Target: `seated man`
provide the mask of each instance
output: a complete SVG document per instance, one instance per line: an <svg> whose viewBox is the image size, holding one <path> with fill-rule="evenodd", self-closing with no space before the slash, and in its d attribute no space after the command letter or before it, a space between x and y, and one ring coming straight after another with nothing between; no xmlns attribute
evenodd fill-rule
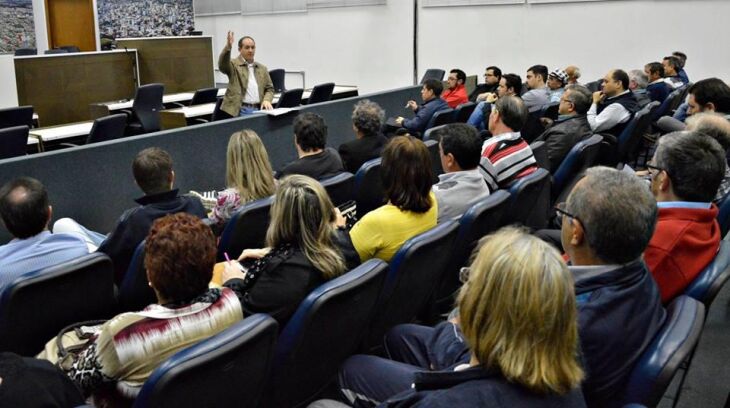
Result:
<svg viewBox="0 0 730 408"><path fill-rule="evenodd" d="M443 86L442 82L434 79L430 79L425 81L422 87L421 94L423 102L420 106L413 100L408 101L407 107L415 112L415 117L410 119L399 117L395 119L396 125L404 128L411 132L423 135L433 115L437 112L448 108L447 104L440 96L443 90Z"/></svg>
<svg viewBox="0 0 730 408"><path fill-rule="evenodd" d="M465 85L466 75L461 69L452 69L447 79L448 89L441 94L441 98L447 103L449 107L454 108L468 101Z"/></svg>
<svg viewBox="0 0 730 408"><path fill-rule="evenodd" d="M484 130L487 126L487 121L492 105L499 97L510 96L510 95L519 97L522 89L522 81L519 75L509 73L501 77L495 93L485 93L482 101L478 103L474 110L466 122L479 130Z"/></svg>
<svg viewBox="0 0 730 408"><path fill-rule="evenodd" d="M382 127L385 115L384 110L376 103L366 99L355 104L351 118L353 131L355 132L356 138L340 145L338 151L346 170L355 174L366 161L379 157L382 150L387 142L387 138L382 133Z"/></svg>
<svg viewBox="0 0 730 408"><path fill-rule="evenodd" d="M653 62L648 64L644 67L644 71L648 78L649 83L646 88L647 91L652 101L664 102L671 91L670 88L664 80L664 66L658 62Z"/></svg>
<svg viewBox="0 0 730 408"><path fill-rule="evenodd" d="M293 122L294 140L298 158L287 165L277 174L277 179L292 174L301 174L319 180L333 176L345 171L343 163L337 151L332 148L325 147L327 139L327 125L322 117L312 112L307 112L298 115Z"/></svg>
<svg viewBox="0 0 730 408"><path fill-rule="evenodd" d="M578 80L581 76L581 72L579 67L572 65L568 65L564 70L568 77L567 84L579 84Z"/></svg>
<svg viewBox="0 0 730 408"><path fill-rule="evenodd" d="M718 142L725 152L726 162L726 166L724 176L713 202L719 206L720 204L730 192L730 160L728 160L730 153L730 122L721 114L714 112L702 112L693 115L686 120L687 130L705 134L710 136Z"/></svg>
<svg viewBox="0 0 730 408"><path fill-rule="evenodd" d="M639 109L638 102L629 88L629 76L622 70L616 69L608 72L603 81L603 87L602 91L598 91L593 94L593 103L587 114L588 121L594 133L608 134L618 137L624 129L633 116Z"/></svg>
<svg viewBox="0 0 730 408"><path fill-rule="evenodd" d="M630 174L606 167L594 167L587 170L585 177L576 184L562 209L561 230L562 243L571 261L569 268L573 275L578 313L578 330L585 376L582 387L588 407L611 406L621 399L628 376L643 350L660 328L665 318L657 286L642 260L641 255L650 239L657 217L657 204L642 180ZM406 363L419 365L423 371L454 370L458 365L469 363L470 353L460 329L458 316L451 321L441 323L434 328L412 325L398 325L385 336L386 351L391 356L408 356ZM414 383L413 371L396 369L378 373L375 363L370 367L352 363L362 359L356 356L344 365L340 375L340 384L344 390L357 393L358 397L403 391L392 388ZM373 379L375 373L388 379L388 384ZM368 388L354 388L359 384L367 384Z"/></svg>
<svg viewBox="0 0 730 408"><path fill-rule="evenodd" d="M629 88L633 93L637 100L640 108L642 108L651 102L652 100L649 95L647 90L648 82L648 77L643 71L636 69L628 72L629 80Z"/></svg>
<svg viewBox="0 0 730 408"><path fill-rule="evenodd" d="M568 85L560 101L558 120L540 136L535 141L545 141L549 160L549 172L554 173L575 144L588 137L593 133L587 120L586 113L591 105L592 95L588 89L580 85Z"/></svg>
<svg viewBox="0 0 730 408"><path fill-rule="evenodd" d="M725 154L720 145L708 135L692 132L679 132L661 136L652 164L647 165L651 179L651 190L656 198L659 208L658 222L651 241L644 254L645 261L660 289L662 301L667 303L680 294L714 258L718 250L721 234L717 220L718 210L711 202L717 192L725 171L726 163Z"/></svg>
<svg viewBox="0 0 730 408"><path fill-rule="evenodd" d="M658 126L661 130L667 133L671 132L684 130L686 117L691 116L697 113L708 112L716 112L722 114L726 119L730 120L730 87L722 80L718 78L708 78L699 81L689 87L686 105L684 112L680 112L683 107L679 107L673 118L666 116L659 119Z"/></svg>
<svg viewBox="0 0 730 408"><path fill-rule="evenodd" d="M547 85L549 90L549 103L559 103L562 96L564 92L568 77L564 70L556 69L548 75Z"/></svg>
<svg viewBox="0 0 730 408"><path fill-rule="evenodd" d="M520 131L526 122L528 113L523 100L516 96L505 96L498 99L491 111L488 124L489 130L493 136L484 142L482 148L482 156L479 166L482 175L492 191L505 187L516 180L532 173L537 169L536 161L529 146L521 136Z"/></svg>
<svg viewBox="0 0 730 408"><path fill-rule="evenodd" d="M668 56L663 58L662 64L664 68L665 74L664 80L672 89L676 89L686 84L683 78L679 76L679 72L681 69L681 64L679 59L675 56Z"/></svg>
<svg viewBox="0 0 730 408"><path fill-rule="evenodd" d="M472 127L466 124L457 123L448 125L434 134L434 138L439 141L439 151L444 174L439 175L439 182L432 187L438 204L438 223L463 215L477 200L482 199L489 195L489 189L477 168L481 157L481 139L477 131Z"/></svg>
<svg viewBox="0 0 730 408"><path fill-rule="evenodd" d="M685 84L689 84L690 81L684 67L686 64L687 58L686 54L680 51L676 51L671 54L678 59L679 65L679 69L677 75Z"/></svg>
<svg viewBox="0 0 730 408"><path fill-rule="evenodd" d="M488 93L496 93L502 74L501 69L495 66L488 66L485 70L484 78L486 83L477 85L476 89L470 94L469 99L472 101L476 102L485 100Z"/></svg>
<svg viewBox="0 0 730 408"><path fill-rule="evenodd" d="M550 97L549 90L546 84L548 73L548 68L543 65L536 65L528 68L526 75L526 80L528 91L521 96L529 112L534 112L542 109L542 108L550 103Z"/></svg>
<svg viewBox="0 0 730 408"><path fill-rule="evenodd" d="M125 211L110 234L106 236L86 229L73 220L66 218L58 220L54 225L54 231L80 234L91 247L98 246L98 251L105 253L112 259L115 272L115 282L121 284L137 245L145 239L153 222L157 219L169 214L184 212L203 218L207 216L205 210L199 199L191 196L178 195L178 189L173 189L175 177L172 159L166 151L157 147L150 147L139 152L133 161L132 168L135 182L146 195L135 200L139 205Z"/></svg>
<svg viewBox="0 0 730 408"><path fill-rule="evenodd" d="M6 229L13 235L14 239L5 245L0 246L0 294L6 285L13 282L16 278L25 273L39 270L69 261L89 253L86 243L80 238L71 234L57 233L53 234L47 228L52 216L52 208L49 204L47 191L40 181L28 177L22 177L9 182L0 189L0 217Z"/></svg>

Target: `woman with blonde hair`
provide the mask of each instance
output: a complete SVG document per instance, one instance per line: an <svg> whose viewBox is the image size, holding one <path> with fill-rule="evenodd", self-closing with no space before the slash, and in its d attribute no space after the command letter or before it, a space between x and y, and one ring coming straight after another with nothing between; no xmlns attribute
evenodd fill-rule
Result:
<svg viewBox="0 0 730 408"><path fill-rule="evenodd" d="M238 259L249 267L243 272L234 261L227 264L223 273L224 286L229 287L242 294L242 301L246 315L253 313L269 313L283 327L304 298L314 289L323 283L340 275L358 263L357 255L347 239L347 235L336 226L338 216L330 199L323 187L312 178L300 175L291 175L281 180L271 208L271 220L267 233L267 249L245 249Z"/></svg>
<svg viewBox="0 0 730 408"><path fill-rule="evenodd" d="M586 406L580 388L583 372L578 361L578 335L576 302L571 274L557 251L544 242L519 229L509 227L485 238L469 270L469 276L458 297L460 327L464 337L456 336L469 347L463 355L452 355L460 348L444 348L438 332L459 333L457 323L445 322L433 328L411 325L396 326L386 337L386 349L391 360L370 356L353 356L344 365L339 379L344 394L357 406L375 405L404 407L419 404L426 406L540 407L545 406L578 407Z"/></svg>
<svg viewBox="0 0 730 408"><path fill-rule="evenodd" d="M232 134L227 147L226 170L226 189L218 193L216 204L209 216L213 224L219 225L225 224L240 207L248 202L270 196L274 193L276 187L271 166L267 152L260 138L253 130L246 129Z"/></svg>

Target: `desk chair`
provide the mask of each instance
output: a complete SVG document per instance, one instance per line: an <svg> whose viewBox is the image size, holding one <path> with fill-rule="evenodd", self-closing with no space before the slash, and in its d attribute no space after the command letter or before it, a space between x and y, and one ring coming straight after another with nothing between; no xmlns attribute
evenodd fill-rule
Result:
<svg viewBox="0 0 730 408"><path fill-rule="evenodd" d="M15 50L14 55L16 56L20 56L37 55L37 49L35 48L20 48Z"/></svg>
<svg viewBox="0 0 730 408"><path fill-rule="evenodd" d="M143 85L137 88L131 112L122 110L129 115L131 120L128 124L126 133L129 135L135 135L153 132L160 130L160 116L159 111L163 109L162 99L164 92L164 85L159 83Z"/></svg>
<svg viewBox="0 0 730 408"><path fill-rule="evenodd" d="M0 109L0 129L18 126L27 126L32 129L33 125L33 106L29 105Z"/></svg>
<svg viewBox="0 0 730 408"><path fill-rule="evenodd" d="M213 103L217 101L218 88L212 87L214 88L206 88L197 90L194 94L191 100L187 106L201 105L204 104ZM181 107L185 107L186 105L182 103L178 102L174 102L171 104Z"/></svg>
<svg viewBox="0 0 730 408"><path fill-rule="evenodd" d="M68 53L68 50L64 49L52 49L44 51L46 52L43 53L47 55L60 54L64 54Z"/></svg>
<svg viewBox="0 0 730 408"><path fill-rule="evenodd" d="M96 119L93 124L85 144L90 144L117 139L122 138L124 135L126 125L127 117L125 114L115 114Z"/></svg>
<svg viewBox="0 0 730 408"><path fill-rule="evenodd" d="M302 101L303 89L298 87L297 89L293 89L284 91L280 96L275 108L291 108L300 106Z"/></svg>
<svg viewBox="0 0 730 408"><path fill-rule="evenodd" d="M277 93L281 93L286 90L285 83L285 69L274 69L269 71L270 76L274 87L274 91Z"/></svg>
<svg viewBox="0 0 730 408"><path fill-rule="evenodd" d="M331 100L332 94L334 90L335 84L331 82L314 86L312 90L308 99L307 104L312 104L316 103L325 102Z"/></svg>
<svg viewBox="0 0 730 408"><path fill-rule="evenodd" d="M27 154L27 144L29 132L28 126L22 125L24 126L19 126L2 129L0 129L0 159L4 159L21 156Z"/></svg>
<svg viewBox="0 0 730 408"><path fill-rule="evenodd" d="M69 53L73 53L80 52L80 50L78 46L72 45L68 45L64 46L60 46L56 48L61 49L63 49L67 51Z"/></svg>
<svg viewBox="0 0 730 408"><path fill-rule="evenodd" d="M441 69L427 69L422 78L419 84L423 84L426 80L431 79L435 79L440 81L444 81L443 80L445 74L445 70Z"/></svg>

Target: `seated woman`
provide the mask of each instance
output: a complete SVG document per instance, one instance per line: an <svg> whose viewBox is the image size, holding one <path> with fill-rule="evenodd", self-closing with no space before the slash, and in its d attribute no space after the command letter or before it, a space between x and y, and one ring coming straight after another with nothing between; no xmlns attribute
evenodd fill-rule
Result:
<svg viewBox="0 0 730 408"><path fill-rule="evenodd" d="M338 151L347 171L355 174L365 161L379 157L383 148L387 142L387 138L382 134L382 127L385 116L383 109L376 103L366 99L357 103L354 107L352 115L352 128L356 135L356 139L340 144Z"/></svg>
<svg viewBox="0 0 730 408"><path fill-rule="evenodd" d="M428 339L440 339L433 334L439 330L454 332L454 324L444 323L434 328L412 325L397 325L386 337L386 350L391 360L373 356L353 356L345 362L340 374L340 386L345 396L356 406L408 406L451 407L472 406L495 407L585 407L579 386L584 375L577 358L578 350L577 313L572 276L557 251L539 239L515 228L508 227L486 238L470 268L469 276L458 297L460 324L469 354L462 364L441 365L443 361L455 361L447 349L439 356L439 345L430 343Z"/></svg>
<svg viewBox="0 0 730 408"><path fill-rule="evenodd" d="M272 196L276 187L272 169L265 147L257 134L252 130L246 129L231 135L227 148L226 169L226 189L218 193L216 204L209 216L215 230L220 230L223 226L241 206L251 201Z"/></svg>
<svg viewBox="0 0 730 408"><path fill-rule="evenodd" d="M386 204L364 215L353 227L350 232L352 242L359 255L362 262L372 258L379 258L387 262L392 258L405 241L435 226L437 222L437 202L431 190L434 178L429 151L423 142L411 136L397 136L389 141L382 153L381 176Z"/></svg>
<svg viewBox="0 0 730 408"><path fill-rule="evenodd" d="M116 388L123 396L134 398L154 369L176 352L222 331L243 318L241 304L235 293L229 289L209 289L216 252L215 239L210 229L197 217L184 213L178 213L155 220L146 240L144 263L149 281L159 301L140 312L122 313L100 326L93 327L88 331L94 334L89 341L80 340L72 330L62 337L66 349L73 345L86 344L79 354L69 354L58 363L85 395L95 393L106 383L116 383ZM60 358L55 338L48 342L44 351L37 357L56 362Z"/></svg>
<svg viewBox="0 0 730 408"><path fill-rule="evenodd" d="M354 250L348 248L349 241L345 232L334 226L338 221L344 223L343 219L339 220L335 209L324 188L312 178L300 175L290 175L281 180L271 208L271 220L267 233L267 249L245 249L239 259L250 265L245 273L233 262L226 263L222 278L224 286L232 288L240 295L246 315L256 313L267 313L276 319L282 328L310 292L323 283L342 274L359 263Z"/></svg>

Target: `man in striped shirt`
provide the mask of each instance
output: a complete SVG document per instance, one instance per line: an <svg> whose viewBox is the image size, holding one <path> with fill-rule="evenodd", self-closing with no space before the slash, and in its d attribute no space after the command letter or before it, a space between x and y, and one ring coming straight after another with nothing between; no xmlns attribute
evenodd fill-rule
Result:
<svg viewBox="0 0 730 408"><path fill-rule="evenodd" d="M479 168L482 175L492 191L505 187L515 180L530 174L537 169L536 161L530 147L520 135L520 130L524 125L528 116L528 111L521 98L514 96L506 96L498 99L492 108L488 122L489 130L493 136L483 143L482 152Z"/></svg>

